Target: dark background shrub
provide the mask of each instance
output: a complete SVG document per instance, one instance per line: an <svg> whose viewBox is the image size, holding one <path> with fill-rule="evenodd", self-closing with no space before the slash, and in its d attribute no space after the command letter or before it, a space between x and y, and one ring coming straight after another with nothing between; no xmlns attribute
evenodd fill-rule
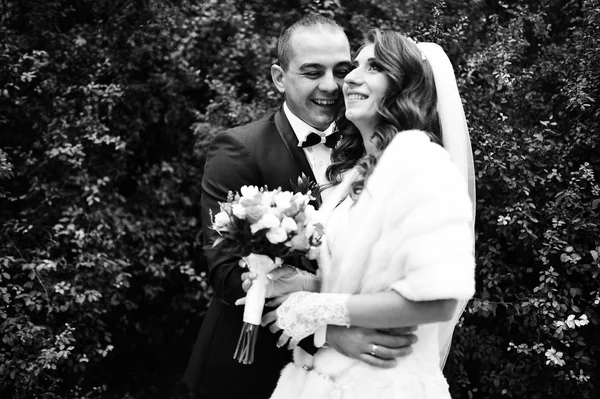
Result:
<svg viewBox="0 0 600 399"><path fill-rule="evenodd" d="M398 29L421 41L435 41L444 47L453 61L471 131L477 172L477 293L458 327L445 371L456 398L598 398L598 322L600 253L599 120L600 0L519 2L515 1L317 0L217 1L11 0L0 2L0 337L0 396L19 398L110 398L185 397L185 389L179 383L211 293L205 279L199 232L199 198L205 147L217 131L254 120L277 107L281 100L270 82L269 67L276 59L276 39L281 28L311 10L334 18L345 27L355 49L365 31L374 26Z"/></svg>

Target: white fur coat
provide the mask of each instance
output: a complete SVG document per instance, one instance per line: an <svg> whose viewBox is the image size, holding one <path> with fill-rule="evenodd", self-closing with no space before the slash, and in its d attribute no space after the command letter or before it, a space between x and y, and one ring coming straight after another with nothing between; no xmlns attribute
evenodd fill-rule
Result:
<svg viewBox="0 0 600 399"><path fill-rule="evenodd" d="M348 199L333 212L334 207L346 194L356 174L351 172L329 197L320 212L331 213L326 229L327 239L318 263L323 280L321 292L349 293L370 293L393 289L409 300L469 299L475 291L472 216L472 207L464 180L444 149L430 141L425 133L413 130L399 133L384 152L357 201L353 204ZM343 397L361 397L360 382L369 387L368 397L377 399L401 397L406 398L449 398L446 382L439 368L439 356L436 324L420 326L417 335L419 339L411 355L398 359L398 365L392 370L375 369L363 363L346 357L331 349L320 350L313 359L300 349L295 350L295 365L291 364L285 368L272 398L325 398L337 391ZM305 368L318 370L309 372Z"/></svg>
<svg viewBox="0 0 600 399"><path fill-rule="evenodd" d="M408 299L416 301L453 298L468 299L475 293L472 218L472 207L464 180L444 149L430 141L425 133L414 130L399 133L385 151L357 201L343 217L348 217L332 231L328 228L331 257L323 250L320 262L324 292L369 293L393 288ZM324 209L327 213L330 205Z"/></svg>

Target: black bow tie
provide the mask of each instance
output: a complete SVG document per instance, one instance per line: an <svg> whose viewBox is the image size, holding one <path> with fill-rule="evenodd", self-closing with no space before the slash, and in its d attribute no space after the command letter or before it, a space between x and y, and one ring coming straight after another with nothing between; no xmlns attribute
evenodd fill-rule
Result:
<svg viewBox="0 0 600 399"><path fill-rule="evenodd" d="M322 137L315 133L311 132L306 138L304 142L302 143L301 147L304 148L310 147L318 144L322 142ZM338 134L334 133L326 137L323 144L329 148L334 148L338 140Z"/></svg>

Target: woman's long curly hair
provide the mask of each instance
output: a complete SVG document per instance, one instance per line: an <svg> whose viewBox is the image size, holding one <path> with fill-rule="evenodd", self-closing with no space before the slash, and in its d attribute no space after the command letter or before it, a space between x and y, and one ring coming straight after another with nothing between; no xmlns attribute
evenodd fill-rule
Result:
<svg viewBox="0 0 600 399"><path fill-rule="evenodd" d="M372 172L382 153L395 136L405 130L416 129L425 131L433 141L441 144L442 140L436 107L437 99L433 74L431 68L414 41L394 31L374 29L368 32L364 44L356 53L357 54L367 45L374 44L374 55L389 80L390 85L379 106L378 112L381 117L371 138L376 150L367 156L359 130L344 115L345 109L341 110L336 122L337 129L341 138L332 153L332 163L327 170L327 177L333 185L341 183L343 173L357 165L363 178L353 184L353 191L356 193L361 191L365 181Z"/></svg>

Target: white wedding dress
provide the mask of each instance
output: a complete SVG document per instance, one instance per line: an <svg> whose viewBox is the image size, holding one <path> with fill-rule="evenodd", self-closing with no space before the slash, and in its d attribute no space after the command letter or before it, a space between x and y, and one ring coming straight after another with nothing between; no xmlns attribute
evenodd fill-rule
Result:
<svg viewBox="0 0 600 399"><path fill-rule="evenodd" d="M464 179L443 148L430 142L426 135L418 130L398 133L386 150L356 203L346 194L356 174L352 170L320 209L328 216L326 228L327 239L321 252L319 266L322 277L322 293L369 293L392 289L409 300L418 301L453 298L464 300L472 296L475 290L472 218L472 206ZM271 399L450 399L448 385L440 369L439 322L420 326L416 332L418 339L411 354L397 359L397 365L390 369L374 368L363 362L349 358L330 348L322 348L312 357L298 347L294 351L294 361L285 367Z"/></svg>

